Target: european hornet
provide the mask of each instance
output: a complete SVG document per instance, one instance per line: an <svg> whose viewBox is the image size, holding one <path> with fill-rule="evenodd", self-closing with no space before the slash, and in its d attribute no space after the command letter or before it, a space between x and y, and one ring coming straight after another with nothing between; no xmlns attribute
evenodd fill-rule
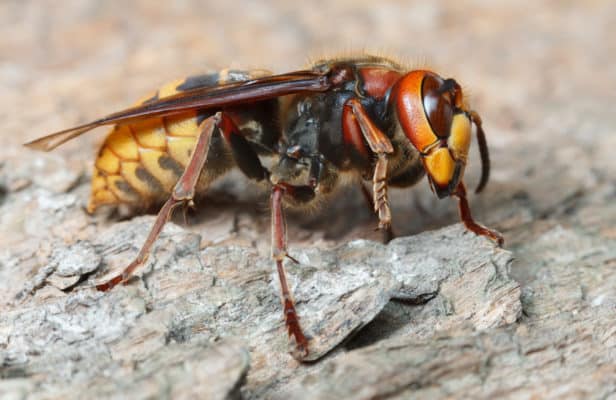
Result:
<svg viewBox="0 0 616 400"><path fill-rule="evenodd" d="M51 134L26 144L30 148L48 151L98 126L114 125L97 156L92 181L92 191L88 209L90 213L101 205L137 205L163 203L154 225L136 258L119 274L96 288L106 291L127 280L147 258L151 248L175 208L192 203L196 194L202 194L212 182L235 166L252 180L266 182L271 188L271 218L272 254L277 266L286 327L300 354L308 355L308 341L302 330L287 283L283 262L288 255L283 205L302 206L313 204L343 183L372 181L372 195L368 197L379 219L379 229L390 229L391 217L387 191L388 186L407 187L414 185L427 173L432 190L440 198L453 195L458 199L461 218L467 229L503 245L502 235L475 222L471 216L463 178L474 124L482 163L482 175L476 191L481 191L488 182L490 165L487 144L479 115L468 107L460 86L454 79L445 79L430 70L409 70L387 58L364 56L315 62L309 69L277 75L261 70L228 70L188 78L168 85L137 105L86 124ZM269 169L261 163L264 156L273 156L276 160Z"/></svg>

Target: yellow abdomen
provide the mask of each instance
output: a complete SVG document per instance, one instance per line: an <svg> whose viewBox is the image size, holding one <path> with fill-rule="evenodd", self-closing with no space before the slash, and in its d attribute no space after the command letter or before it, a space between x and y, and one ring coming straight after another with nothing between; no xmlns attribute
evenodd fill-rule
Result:
<svg viewBox="0 0 616 400"><path fill-rule="evenodd" d="M114 126L104 142L98 154L93 173L91 195L87 210L93 213L99 206L124 204L137 208L146 208L154 204L165 201L188 163L198 135L198 125L208 114L192 112L173 116L153 118L134 123ZM153 95L136 104L146 103L151 99L164 98L183 91L198 88L215 86L230 82L250 79L270 74L264 70L236 71L227 69L218 72L186 78L165 85ZM229 167L225 152L219 150L215 155L210 150L210 156L217 158L216 167L219 171L209 171L201 176L197 190L201 191L225 169Z"/></svg>
<svg viewBox="0 0 616 400"><path fill-rule="evenodd" d="M196 141L198 129L196 114L152 119L146 121L128 125L115 126L105 141L96 160L92 181L92 191L88 211L92 212L101 205L127 204L133 206L148 206L166 199L188 162Z"/></svg>

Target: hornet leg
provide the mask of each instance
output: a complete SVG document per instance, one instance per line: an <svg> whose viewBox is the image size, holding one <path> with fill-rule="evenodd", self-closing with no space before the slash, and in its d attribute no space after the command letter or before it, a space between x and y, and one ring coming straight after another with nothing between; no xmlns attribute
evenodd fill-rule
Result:
<svg viewBox="0 0 616 400"><path fill-rule="evenodd" d="M377 161L374 168L373 181L373 203L375 212L377 212L379 217L379 229L389 229L391 222L391 213L388 201L387 192L387 155L393 153L393 145L387 136L376 127L369 117L358 99L353 98L347 101L346 106L351 108L362 133L370 148L377 156Z"/></svg>
<svg viewBox="0 0 616 400"><path fill-rule="evenodd" d="M216 129L220 130L231 149L236 162L244 174L253 179L260 180L267 176L267 172L261 164L256 154L252 152L246 140L240 135L239 131L231 119L223 113L219 112L203 121L199 126L199 135L188 164L175 186L170 197L162 207L158 214L155 222L136 258L118 275L104 283L97 285L97 290L108 291L118 284L126 282L137 268L145 262L150 254L151 248L175 209L181 205L191 205L195 194L196 186L207 159L210 146L211 138Z"/></svg>
<svg viewBox="0 0 616 400"><path fill-rule="evenodd" d="M152 246L160 234L165 224L170 218L174 209L182 204L191 203L194 196L194 191L202 169L205 163L210 145L210 141L213 133L221 119L221 113L217 114L204 120L199 127L200 133L195 147L192 153L190 161L173 190L171 196L165 203L157 215L156 221L138 255L120 274L101 284L97 285L97 289L101 291L105 291L109 290L120 283L126 282L130 277L136 268L141 265L147 260Z"/></svg>
<svg viewBox="0 0 616 400"><path fill-rule="evenodd" d="M360 184L360 188L366 202L366 203L371 210L375 210L376 209L373 197L369 190L367 186L362 182ZM387 243L394 239L395 235L390 224L386 228L383 235L383 243Z"/></svg>
<svg viewBox="0 0 616 400"><path fill-rule="evenodd" d="M288 194L293 196L296 189L306 189L311 190L307 187L294 187L283 183L279 183L273 186L271 197L272 217L271 223L272 237L272 256L276 262L278 275L281 288L281 298L283 305L283 310L285 321L289 336L293 336L300 357L304 357L308 355L308 341L303 332L299 322L299 318L297 314L292 296L288 287L283 261L287 256L287 243L286 224L282 207L282 199L284 194Z"/></svg>
<svg viewBox="0 0 616 400"><path fill-rule="evenodd" d="M466 189L463 183L460 182L455 193L459 201L459 211L462 220L467 229L478 235L485 236L494 241L500 246L502 246L504 242L502 235L495 231L487 228L475 222L472 217L468 201L466 195Z"/></svg>

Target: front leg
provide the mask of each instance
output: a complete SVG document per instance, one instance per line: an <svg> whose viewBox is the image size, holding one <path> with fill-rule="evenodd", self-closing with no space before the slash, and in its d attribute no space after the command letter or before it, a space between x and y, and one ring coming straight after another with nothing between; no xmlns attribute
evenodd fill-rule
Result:
<svg viewBox="0 0 616 400"><path fill-rule="evenodd" d="M379 221L378 229L383 229L387 230L390 229L391 223L391 212L388 200L387 191L387 158L385 153L379 153L374 172L373 179L373 194L374 210L378 213Z"/></svg>
<svg viewBox="0 0 616 400"><path fill-rule="evenodd" d="M502 235L495 231L478 224L472 217L468 201L466 195L466 189L464 183L460 182L457 187L455 194L458 198L459 202L459 211L462 220L467 229L475 233L475 234L485 236L494 241L500 246L502 246L504 242Z"/></svg>
<svg viewBox="0 0 616 400"><path fill-rule="evenodd" d="M350 107L356 122L359 126L363 136L373 153L377 155L373 176L373 199L374 211L377 212L379 219L379 229L389 229L391 225L391 211L389 205L387 193L387 184L388 154L392 154L394 150L391 142L387 136L373 123L367 114L361 103L358 99L353 98L348 100L345 106Z"/></svg>
<svg viewBox="0 0 616 400"><path fill-rule="evenodd" d="M359 186L366 203L371 210L375 210L375 205L372 193L370 191L366 185L362 182ZM383 243L387 244L396 237L390 224L383 232Z"/></svg>

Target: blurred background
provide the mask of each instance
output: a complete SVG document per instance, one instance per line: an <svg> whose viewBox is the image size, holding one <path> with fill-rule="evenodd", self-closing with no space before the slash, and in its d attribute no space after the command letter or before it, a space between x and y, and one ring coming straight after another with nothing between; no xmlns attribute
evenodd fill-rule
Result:
<svg viewBox="0 0 616 400"><path fill-rule="evenodd" d="M427 65L445 76L455 77L471 95L471 102L483 119L493 160L492 179L484 195L470 200L479 219L504 231L512 245L530 221L551 216L616 235L602 221L590 218L598 212L613 219L614 213L603 206L603 199L613 194L615 132L616 69L613 62L616 51L616 3L611 1L365 1L315 1L298 4L285 1L211 1L181 0L162 2L112 0L17 1L5 0L0 3L0 136L3 144L0 155L4 167L0 172L6 188L19 187L23 180L42 179L51 171L17 167L44 156L24 150L20 144L35 137L91 119L127 106L169 80L224 67L248 68L257 67L283 72L303 67L311 58L361 50L388 55L421 66ZM424 180L416 189L393 194L395 227L401 235L458 221L453 201L436 201ZM105 137L102 129L64 146L56 154L87 177L98 144ZM323 236L335 238L355 228L346 219ZM479 163L475 146L468 175L469 187L475 186ZM361 212L360 222L374 226L370 211ZM581 214L569 212L574 202L578 212L593 214L576 219ZM355 207L352 200L331 207ZM317 222L304 222L309 229ZM84 184L84 203L88 193Z"/></svg>
<svg viewBox="0 0 616 400"><path fill-rule="evenodd" d="M476 378L447 377L441 387L449 397L455 385L478 387L476 394L505 393L499 382L542 398L543 367L551 374L554 398L582 396L602 384L614 384L614 334L612 327L616 302L614 269L616 233L616 2L595 0L411 1L365 0L292 2L286 1L0 0L0 318L0 350L22 347L14 321L30 311L14 301L19 294L46 288L27 298L28 305L68 301L70 311L81 307L72 297L45 283L49 251L98 238L112 226L127 235L114 262L120 267L141 242L133 234L145 221L136 219L118 228L116 216L85 214L91 167L106 129L99 129L48 154L32 152L20 144L42 135L96 118L128 106L170 80L221 68L266 68L280 73L304 67L310 59L354 51L379 53L432 69L461 83L483 120L492 159L492 178L483 194L470 196L475 219L502 232L515 260L508 272L520 284L523 313L515 324L496 331L489 345L479 351L486 359L476 369L447 361L423 382L434 391L450 369L467 368ZM270 252L267 195L256 195L246 180L232 176L220 185L189 219L188 231L200 234L203 251L235 244L266 257ZM355 187L314 213L289 217L290 253L300 246L329 247L357 238L379 239L374 216ZM401 236L459 222L456 205L452 199L437 200L424 180L411 190L391 190L394 231ZM56 329L58 323L33 308L33 322L48 318L54 333L40 332L48 341L35 341L52 360L24 350L24 359L0 355L1 363L17 363L17 379L5 381L10 386L22 381L37 388L47 378L36 371L48 369L64 374L52 361L68 356L67 368L107 374L100 366L84 368L74 353L55 350L57 342L72 350L75 328ZM270 352L278 361L268 363L256 351L252 358L247 391L277 390L272 375L303 377L307 369L295 368L285 353ZM382 329L413 329L422 306L391 302L364 337ZM249 279L268 289L269 270L231 261L223 279ZM466 177L469 188L475 188L479 174L479 153L473 145ZM137 284L115 291L104 299L129 293L143 305ZM205 303L193 302L199 323ZM279 304L274 290L266 290L272 304ZM442 315L449 317L452 305L444 301ZM120 347L132 367L133 352ZM182 264L165 272L179 276ZM503 339L502 332L515 336L515 343ZM520 369L516 364L521 357L529 361ZM206 265L203 277L217 270ZM169 341L154 335L145 341ZM81 291L83 274L74 281ZM87 289L74 294L96 295ZM506 352L514 353L512 359L501 357ZM429 307L423 316L433 318ZM67 392L76 386L61 385ZM470 342L477 343L474 330Z"/></svg>

